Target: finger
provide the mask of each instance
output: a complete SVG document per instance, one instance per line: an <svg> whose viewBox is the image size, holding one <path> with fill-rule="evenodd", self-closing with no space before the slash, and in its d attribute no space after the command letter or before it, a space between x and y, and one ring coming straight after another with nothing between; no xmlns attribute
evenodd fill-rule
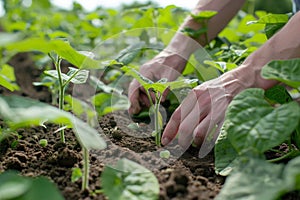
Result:
<svg viewBox="0 0 300 200"><path fill-rule="evenodd" d="M174 112L171 117L164 130L162 137L162 144L165 145L169 144L175 137L177 133L178 128L180 123L181 117L181 106L179 106Z"/></svg>
<svg viewBox="0 0 300 200"><path fill-rule="evenodd" d="M128 93L128 97L131 104L129 109L128 110L129 114L136 114L140 112L141 108L139 101L140 93L140 89L139 91L140 85L137 80L133 80L130 84L129 86Z"/></svg>
<svg viewBox="0 0 300 200"><path fill-rule="evenodd" d="M181 147L186 148L191 145L193 138L193 134L194 130L202 120L204 118L207 116L209 109L209 105L208 105L204 107L199 107L199 104L197 104L192 111L181 123L178 130L178 142Z"/></svg>
<svg viewBox="0 0 300 200"><path fill-rule="evenodd" d="M164 102L165 101L167 96L170 91L170 87L167 87L162 94L162 97L161 102Z"/></svg>

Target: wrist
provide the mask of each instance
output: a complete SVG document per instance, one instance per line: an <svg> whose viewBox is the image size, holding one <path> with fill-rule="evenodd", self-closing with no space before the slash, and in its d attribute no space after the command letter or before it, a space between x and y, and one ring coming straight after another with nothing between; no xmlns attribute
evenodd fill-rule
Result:
<svg viewBox="0 0 300 200"><path fill-rule="evenodd" d="M237 78L242 82L246 89L247 88L260 88L265 90L270 88L278 84L278 81L273 80L265 79L261 76L261 70L263 66L251 66L253 65L245 64L247 65L242 65L236 69L234 73Z"/></svg>
<svg viewBox="0 0 300 200"><path fill-rule="evenodd" d="M196 41L192 38L180 32L176 32L176 33L169 44L168 45L164 50L164 51L169 53L170 54L176 54L186 60L188 60L191 54L198 49L201 48L201 45Z"/></svg>

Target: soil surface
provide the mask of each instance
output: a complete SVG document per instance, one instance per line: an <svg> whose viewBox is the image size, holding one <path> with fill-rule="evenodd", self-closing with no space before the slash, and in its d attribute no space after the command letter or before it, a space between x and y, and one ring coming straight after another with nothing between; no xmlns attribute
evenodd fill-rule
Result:
<svg viewBox="0 0 300 200"><path fill-rule="evenodd" d="M111 144L115 143L117 147L99 151L92 151L90 154L91 163L90 180L90 191L81 191L81 180L74 183L71 182L72 167L78 167L82 168L82 155L80 146L77 142L71 130L66 132L66 144L61 143L59 137L58 133L54 133L58 127L50 124L46 128L38 127L19 129L18 133L21 138L17 140L12 137L5 140L1 143L0 154L0 171L7 170L17 170L23 175L32 177L39 176L46 176L55 183L61 191L66 200L97 199L107 199L101 194L95 194L91 195L91 192L101 189L100 180L101 172L109 155L113 155L117 150L121 155L110 157L119 158L126 157L139 163L140 159L138 153L150 151L156 149L155 144L153 139L147 140L129 136L122 136L123 132L116 129L116 123L111 115L107 115L101 119L101 123L105 124L104 131L110 140ZM225 179L214 174L213 156L210 154L206 157L202 159L197 158L198 150L190 148L186 153L167 166L153 171L160 183L160 199L189 199L193 200L212 199L218 194ZM48 139L48 144L45 148L39 145L39 139ZM154 162L158 162L159 158L148 156ZM106 160L100 158L104 155Z"/></svg>
<svg viewBox="0 0 300 200"><path fill-rule="evenodd" d="M202 159L198 158L199 149L191 147L187 150L179 158L169 158L168 163L157 155L158 150L152 137L147 137L151 131L146 124L140 123L140 129L138 132L128 128L130 121L128 116L125 111L114 113L102 117L99 121L99 130L105 138L109 148L98 151L94 150L90 152L90 171L89 190L81 191L81 179L75 182L71 182L72 168L77 167L82 168L82 153L81 148L74 135L73 130L66 130L66 144L60 143L59 133L54 132L59 128L56 125L46 124L46 127L35 127L18 129L17 134L4 140L0 144L0 173L6 170L14 170L19 171L22 175L31 177L42 176L47 177L56 184L59 189L66 200L99 200L106 199L103 194L95 192L101 189L100 177L104 167L107 164L112 164L120 158L127 158L141 164L152 171L158 179L160 186L159 200L199 200L214 199L220 191L225 180L225 178L216 175L214 171L214 158L212 152ZM27 54L20 54L11 61L11 65L16 67L16 75L19 86L21 86L21 91L13 92L16 94L33 98L46 102L51 102L51 96L45 87L33 87L32 82L39 81L40 71L34 68L32 68L33 64ZM299 199L299 193L291 193L281 199ZM47 147L42 147L39 143L39 139L46 139L48 143ZM12 94L4 89L0 87L0 93L7 95Z"/></svg>
<svg viewBox="0 0 300 200"><path fill-rule="evenodd" d="M54 133L58 128L56 125L48 124L44 127L35 127L18 129L16 136L9 137L0 143L0 172L7 170L14 170L19 171L22 175L31 177L42 176L47 177L56 184L59 189L66 200L71 200L106 199L103 194L94 193L101 188L100 177L103 169L106 164L111 164L121 158L128 158L143 165L154 173L158 180L160 185L160 194L159 199L164 200L178 200L182 199L191 200L198 200L213 199L219 192L224 182L224 178L216 175L214 172L214 159L212 153L201 159L198 158L198 149L191 147L182 155L178 158L170 158L168 165L158 155L152 152L157 152L157 148L153 137L146 137L149 133L148 126L137 133L127 127L130 122L128 116L124 110L122 112L106 115L99 120L99 130L105 135L109 148L99 151L90 151L90 170L89 191L81 191L81 179L73 183L71 180L72 168L77 167L82 168L82 153L81 148L76 139L72 130L66 130L66 144L60 143L59 133ZM51 96L46 88L33 86L31 82L39 81L39 77L42 72L33 67L33 63L27 53L23 53L16 56L10 63L14 67L18 84L22 90L14 92L14 94L31 97L44 102L51 102ZM42 147L39 143L39 139L46 139L48 143L47 147ZM11 93L0 87L0 94L10 95ZM136 136L141 133L140 137ZM140 123L142 127L144 123Z"/></svg>

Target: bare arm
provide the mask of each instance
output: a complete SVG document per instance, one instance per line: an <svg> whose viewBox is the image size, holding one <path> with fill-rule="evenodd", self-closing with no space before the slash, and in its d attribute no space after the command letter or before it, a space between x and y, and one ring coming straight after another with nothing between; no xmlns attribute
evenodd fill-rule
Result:
<svg viewBox="0 0 300 200"><path fill-rule="evenodd" d="M299 35L300 27L300 11L292 17L286 25L257 50L248 57L241 66L237 70L239 78L240 77L249 84L249 87L257 87L267 89L271 87L278 82L275 81L267 80L262 78L260 74L263 66L269 62L273 60L284 60L296 58L300 58L300 39ZM249 79L249 73L253 75L253 79Z"/></svg>
<svg viewBox="0 0 300 200"><path fill-rule="evenodd" d="M174 139L177 134L178 136L178 142L182 147L187 148L193 140L196 144L201 145L209 132L210 134L214 127L221 127L224 117L225 110L233 97L246 88L256 87L264 89L267 89L277 84L279 82L272 80L267 80L261 77L261 71L264 65L273 60L283 60L295 58L300 58L300 40L299 36L300 24L300 12L299 12L293 16L286 25L263 45L246 59L241 66L224 74L216 79L204 83L196 87L190 92L188 96L176 110L170 119L164 131L162 139L162 143L166 145ZM206 149L204 144L200 150L201 156L207 153L212 149ZM214 134L215 137L219 130L218 130Z"/></svg>
<svg viewBox="0 0 300 200"><path fill-rule="evenodd" d="M210 41L216 37L236 14L244 4L245 0L199 0L195 7L192 11L193 14L197 14L202 11L210 10L218 12L216 15L208 21L208 40ZM178 32L172 39L172 40L166 49L167 50L174 53L177 53L186 59L198 48L200 47L199 44L205 47L206 43L205 35L202 35L198 38L194 38L194 40ZM192 29L197 30L201 28L201 24L197 22L190 16L188 16L180 27L179 32L188 27ZM197 43L194 43L196 39Z"/></svg>

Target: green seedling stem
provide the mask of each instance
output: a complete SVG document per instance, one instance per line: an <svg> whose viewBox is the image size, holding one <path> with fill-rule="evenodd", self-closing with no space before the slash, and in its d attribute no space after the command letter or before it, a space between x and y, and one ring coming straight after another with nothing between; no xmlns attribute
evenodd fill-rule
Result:
<svg viewBox="0 0 300 200"><path fill-rule="evenodd" d="M155 138L155 142L158 147L161 147L161 129L159 121L159 112L160 114L159 108L162 96L161 94L155 93L156 99L156 101L154 105L154 112L155 128L155 133L156 131Z"/></svg>
<svg viewBox="0 0 300 200"><path fill-rule="evenodd" d="M63 82L61 68L61 64L62 58L59 56L58 55L55 59L50 53L48 54L55 66L55 68L57 72L58 76L59 88L59 109L62 110L63 110L64 101L65 89L65 84ZM60 136L61 142L65 143L65 136L64 129L61 129L60 132ZM62 128L62 125L61 126Z"/></svg>
<svg viewBox="0 0 300 200"><path fill-rule="evenodd" d="M89 150L87 148L83 147L82 146L83 150L83 169L82 186L82 190L88 189L89 183Z"/></svg>

